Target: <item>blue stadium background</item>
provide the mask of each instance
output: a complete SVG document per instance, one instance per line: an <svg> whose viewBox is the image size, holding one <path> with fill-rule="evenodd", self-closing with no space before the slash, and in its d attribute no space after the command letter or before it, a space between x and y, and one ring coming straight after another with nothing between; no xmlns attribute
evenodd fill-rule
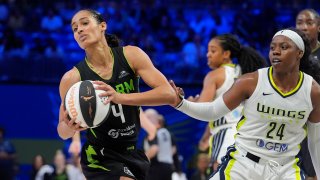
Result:
<svg viewBox="0 0 320 180"><path fill-rule="evenodd" d="M90 8L95 9L102 13L106 18L108 25L108 33L116 34L122 40L124 45L135 45L140 47L148 53L157 68L163 72L167 78L175 80L179 86L184 88L187 95L194 95L200 92L203 79L208 70L206 63L206 49L207 43L215 34L230 33L236 34L244 45L250 45L258 50L267 57L269 43L273 34L279 29L286 27L294 26L296 13L303 8L313 8L320 12L320 0L294 0L290 1L284 0L277 1L273 0L212 0L142 0L102 1L70 0L66 1L58 0L54 1L0 0L0 93L1 97L0 120L0 125L6 128L6 137L12 141L16 147L18 153L20 166L19 179L27 179L33 155L44 154L48 162L52 161L53 153L59 148L66 148L68 142L61 141L58 136L56 130L60 100L58 90L59 81L63 74L78 62L84 58L84 53L74 41L70 26L70 20L76 11L83 8ZM197 152L197 143L203 132L206 123L192 119L168 106L154 107L166 117L168 127L177 139L179 153L183 158L183 169L189 176L192 172L194 167L194 157ZM142 81L140 90L144 91L148 89ZM140 145L144 132L141 132Z"/></svg>

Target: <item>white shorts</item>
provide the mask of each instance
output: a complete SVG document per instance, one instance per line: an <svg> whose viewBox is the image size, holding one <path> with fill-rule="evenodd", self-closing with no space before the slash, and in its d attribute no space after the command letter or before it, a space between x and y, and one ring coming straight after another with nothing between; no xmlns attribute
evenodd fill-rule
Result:
<svg viewBox="0 0 320 180"><path fill-rule="evenodd" d="M296 157L280 159L278 161L269 160L265 160L251 154L245 151L238 147L230 146L228 149L227 156L225 156L221 165L218 170L213 176L208 179L213 180L222 180L226 179L247 180L280 180L284 179L289 180L304 180L305 178L304 173L300 167L301 162L300 158Z"/></svg>
<svg viewBox="0 0 320 180"><path fill-rule="evenodd" d="M229 128L221 129L219 132L210 138L210 150L209 150L211 158L211 163L214 163L216 160L220 165L221 163L221 159L225 156L227 152L227 148L232 145L233 145L235 141L234 136L236 133L236 129L232 127Z"/></svg>

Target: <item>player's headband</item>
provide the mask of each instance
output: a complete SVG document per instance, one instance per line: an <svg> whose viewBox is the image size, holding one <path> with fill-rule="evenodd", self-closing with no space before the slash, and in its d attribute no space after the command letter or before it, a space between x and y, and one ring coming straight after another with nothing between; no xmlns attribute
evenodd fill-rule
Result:
<svg viewBox="0 0 320 180"><path fill-rule="evenodd" d="M286 29L285 30L281 30L276 33L273 37L273 38L279 35L281 35L285 36L289 38L296 44L298 48L304 52L305 50L305 46L303 40L299 34L294 31Z"/></svg>

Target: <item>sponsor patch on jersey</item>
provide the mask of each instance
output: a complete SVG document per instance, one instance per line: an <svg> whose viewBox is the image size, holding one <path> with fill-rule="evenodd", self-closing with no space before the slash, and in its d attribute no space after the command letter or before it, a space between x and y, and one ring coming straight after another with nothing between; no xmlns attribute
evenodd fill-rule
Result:
<svg viewBox="0 0 320 180"><path fill-rule="evenodd" d="M131 176L135 177L128 168L129 167L124 167L124 173L125 173Z"/></svg>
<svg viewBox="0 0 320 180"><path fill-rule="evenodd" d="M281 152L286 152L288 149L288 144L279 143L273 142L269 142L261 139L257 139L256 142L256 144L258 147L266 149L270 151Z"/></svg>
<svg viewBox="0 0 320 180"><path fill-rule="evenodd" d="M114 138L114 139L119 137L119 136L123 137L121 136L129 136L133 135L136 131L135 130L136 125L134 124L129 126L128 126L122 129L111 129L108 131L108 135L112 138Z"/></svg>
<svg viewBox="0 0 320 180"><path fill-rule="evenodd" d="M118 138L119 134L120 133L116 130L115 129L111 129L110 131L109 129L108 135L113 138Z"/></svg>
<svg viewBox="0 0 320 180"><path fill-rule="evenodd" d="M129 75L129 73L123 70L123 71L120 72L118 78L122 78L128 75Z"/></svg>

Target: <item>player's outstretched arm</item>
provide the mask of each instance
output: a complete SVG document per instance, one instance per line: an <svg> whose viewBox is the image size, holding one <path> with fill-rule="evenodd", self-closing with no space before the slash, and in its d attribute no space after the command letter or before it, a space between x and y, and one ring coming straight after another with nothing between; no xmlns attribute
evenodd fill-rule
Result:
<svg viewBox="0 0 320 180"><path fill-rule="evenodd" d="M153 89L144 92L124 94L121 94L115 91L111 86L106 84L102 82L97 81L93 82L98 85L96 89L104 90L106 92L99 94L102 96L108 96L108 100L106 103L110 101L119 104L131 105L140 106L150 106L174 104L173 100L175 95L173 90L165 77L159 70L155 68L152 62L147 54L139 48L134 46L126 46L123 51L126 58L130 66L138 77L139 75L147 85Z"/></svg>
<svg viewBox="0 0 320 180"><path fill-rule="evenodd" d="M237 80L235 82L231 88L222 96L221 96L212 102L199 103L195 102L191 102L185 99L181 100L179 104L176 104L175 108L180 111L188 115L193 118L205 121L210 121L214 119L217 119L223 116L235 108L239 106L241 102L250 97L254 91L257 84L258 76L258 72L249 73L242 76ZM176 87L172 80L171 85L176 91L176 94L179 95L179 87ZM180 101L175 101L178 102Z"/></svg>
<svg viewBox="0 0 320 180"><path fill-rule="evenodd" d="M320 86L314 81L312 86L311 95L313 107L313 111L310 113L308 125L308 144L310 153L316 174L318 179L320 179Z"/></svg>

